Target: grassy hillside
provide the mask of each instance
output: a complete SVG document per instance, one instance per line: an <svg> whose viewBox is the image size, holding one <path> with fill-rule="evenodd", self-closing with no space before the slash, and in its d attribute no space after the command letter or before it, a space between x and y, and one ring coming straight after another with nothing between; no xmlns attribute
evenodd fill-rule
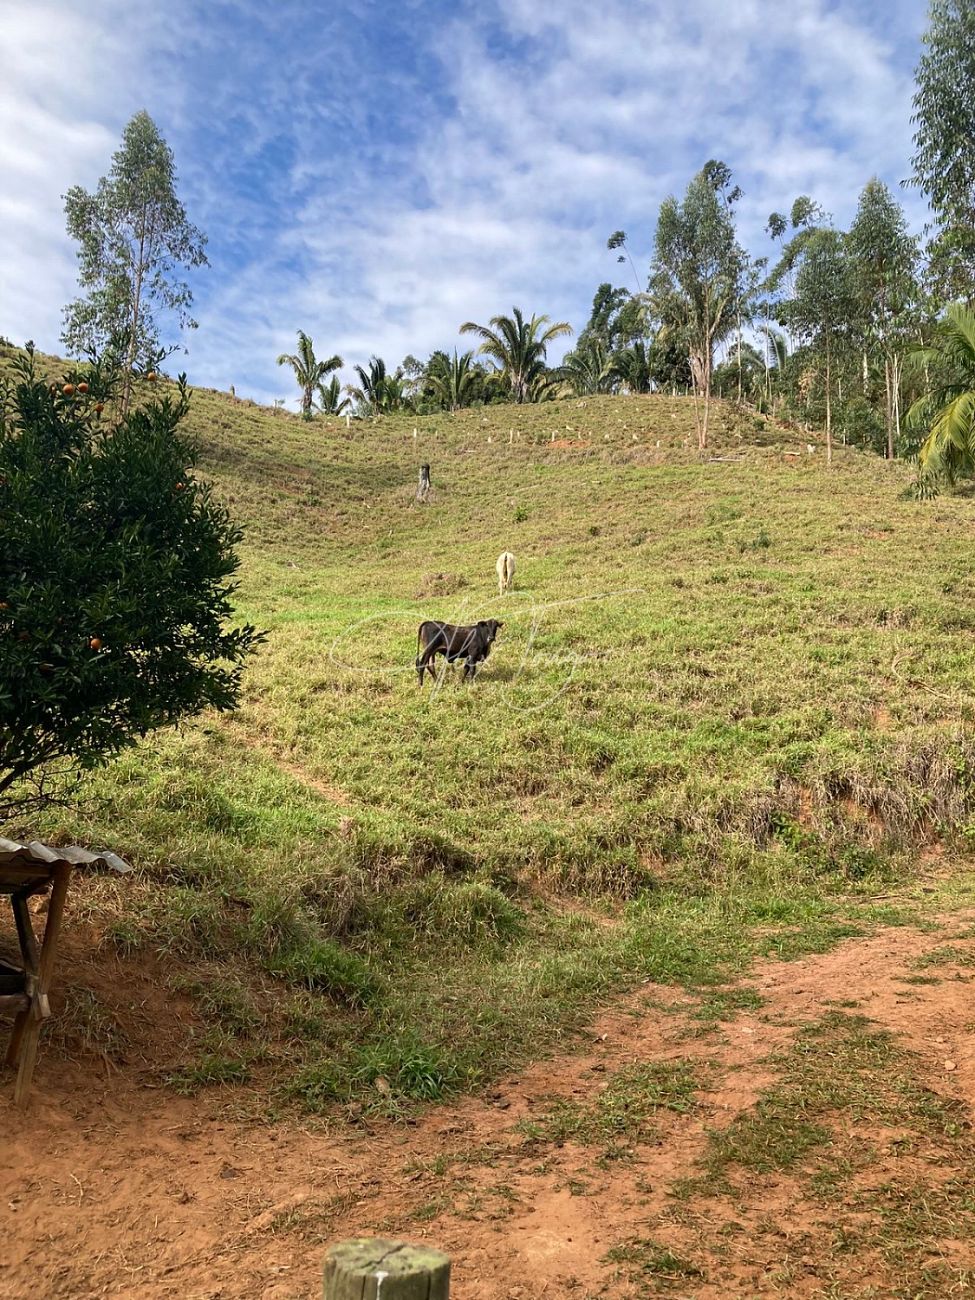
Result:
<svg viewBox="0 0 975 1300"><path fill-rule="evenodd" d="M922 504L902 499L909 469L843 450L829 473L817 441L729 409L720 410L710 459L695 452L691 402L665 398L604 398L378 422L302 421L199 390L188 422L200 445L200 469L245 524L240 613L270 633L248 674L241 711L157 737L95 778L84 806L18 830L110 845L139 866L136 881L82 883L74 898L74 929L126 963L165 960L171 986L197 1007L172 1080L182 1086L265 1075L278 1096L316 1107L359 1092L386 1105L471 1083L562 1034L605 990L634 978L719 982L761 951L793 956L891 913L872 897L917 874L919 851L964 850L972 823L973 501L962 495ZM501 617L504 633L472 689L453 676L420 693L412 670L418 622ZM113 1013L91 993L77 1033L104 1051ZM493 561L507 547L519 561L515 593L498 600ZM412 501L418 464L431 462L435 495L426 507Z"/></svg>

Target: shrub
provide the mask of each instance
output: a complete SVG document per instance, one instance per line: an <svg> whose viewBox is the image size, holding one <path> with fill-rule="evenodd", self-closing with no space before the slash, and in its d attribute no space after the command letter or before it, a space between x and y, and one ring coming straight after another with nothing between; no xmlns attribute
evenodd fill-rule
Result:
<svg viewBox="0 0 975 1300"><path fill-rule="evenodd" d="M363 1006L374 998L378 992L378 981L362 960L333 941L326 939L311 939L282 950L269 965L271 973L314 992L325 994L337 1002L352 1006Z"/></svg>
<svg viewBox="0 0 975 1300"><path fill-rule="evenodd" d="M0 516L0 817L48 799L43 780L53 772L93 768L152 730L210 707L225 711L236 704L242 663L259 638L253 627L229 628L240 532L206 486L192 477L192 451L177 430L189 406L184 379L172 395L155 398L114 425L104 416L117 377L98 365L69 374L63 383L45 384L36 377L32 349L14 360L14 376L0 385L0 480L5 504Z"/></svg>

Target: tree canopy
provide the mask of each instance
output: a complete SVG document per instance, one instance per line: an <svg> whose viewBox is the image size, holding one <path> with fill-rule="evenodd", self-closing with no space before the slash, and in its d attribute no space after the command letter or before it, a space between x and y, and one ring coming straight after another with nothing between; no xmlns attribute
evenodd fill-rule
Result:
<svg viewBox="0 0 975 1300"><path fill-rule="evenodd" d="M975 295L975 107L970 90L975 78L975 9L969 0L931 0L928 28L923 37L924 48L915 72L913 181L928 197L936 223L929 247L932 281L943 303L959 297L971 302Z"/></svg>
<svg viewBox="0 0 975 1300"><path fill-rule="evenodd" d="M191 317L192 293L179 271L206 265L205 236L190 222L176 192L175 157L149 115L141 110L126 124L120 149L114 154L109 175L100 179L93 193L74 185L64 197L68 234L78 242L79 282L83 295L65 308L62 340L74 355L97 354L124 339L127 366L123 392L123 406L128 404L131 368L154 369L164 353L160 346L160 312L173 314L180 329L196 326Z"/></svg>
<svg viewBox="0 0 975 1300"><path fill-rule="evenodd" d="M740 313L746 312L745 287L747 257L737 240L733 210L741 192L731 185L731 171L722 163L711 161L692 180L681 202L672 196L663 202L658 219L649 294L652 314L675 335L679 336L686 347L695 388L704 400L698 432L700 447L707 447L709 407L715 348L733 332Z"/></svg>
<svg viewBox="0 0 975 1300"><path fill-rule="evenodd" d="M0 477L5 489L5 508L0 514L0 817L45 800L45 780L96 766L146 734L209 707L225 711L236 704L243 662L260 638L252 627L232 625L239 530L203 482L193 476L193 450L178 431L188 404L186 385L128 412L116 427L106 427L105 408L114 385L99 367L70 373L62 384L40 382L30 350L16 363L14 376L0 385Z"/></svg>
<svg viewBox="0 0 975 1300"><path fill-rule="evenodd" d="M313 404L316 392L323 396L323 385L325 377L345 364L339 355L334 355L326 360L319 361L316 357L312 340L303 330L297 332L298 348L296 353L278 355L277 362L278 366L287 365L292 369L301 392L300 404L303 419L312 419Z"/></svg>
<svg viewBox="0 0 975 1300"><path fill-rule="evenodd" d="M468 321L459 328L462 334L472 333L482 340L477 352L493 360L508 385L512 400L517 403L539 400L552 380L546 376L546 358L548 345L557 338L573 333L568 322L551 323L548 315L536 316L526 320L521 310L515 306L510 317L502 315L493 316L487 326Z"/></svg>

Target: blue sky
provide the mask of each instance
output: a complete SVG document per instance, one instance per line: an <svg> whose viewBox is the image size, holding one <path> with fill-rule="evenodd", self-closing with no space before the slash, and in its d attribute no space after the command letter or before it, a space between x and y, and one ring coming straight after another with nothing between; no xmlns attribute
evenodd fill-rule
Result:
<svg viewBox="0 0 975 1300"><path fill-rule="evenodd" d="M925 214L917 193L898 189L910 168L912 79L927 8L924 0L558 0L400 1L186 0L0 0L0 177L0 334L57 351L61 308L75 293L75 250L65 234L61 196L72 183L95 187L132 113L146 107L174 150L187 213L209 236L210 268L193 277L199 330L183 337L189 355L171 360L196 382L268 400L293 394L275 355L292 349L297 328L310 332L320 355L340 352L349 367L376 352L390 363L458 344L457 326L518 306L582 326L598 282L634 283L604 245L611 230L625 227L641 277L648 266L657 209L710 157L727 161L743 191L740 233L754 253L766 252L763 229L768 213L809 192L843 225L851 218L860 188L874 174L896 187L916 228Z"/></svg>

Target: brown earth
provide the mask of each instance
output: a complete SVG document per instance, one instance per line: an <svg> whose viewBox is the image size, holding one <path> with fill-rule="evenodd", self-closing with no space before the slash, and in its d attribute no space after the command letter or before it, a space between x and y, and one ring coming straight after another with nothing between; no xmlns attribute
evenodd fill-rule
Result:
<svg viewBox="0 0 975 1300"><path fill-rule="evenodd" d="M828 1154L837 1167L854 1148L873 1152L831 1201L813 1195L802 1168L746 1175L724 1190L697 1185L680 1195L678 1180L701 1176L710 1136L750 1110L772 1084L798 1031L837 1006L852 1006L908 1050L918 1086L968 1122L975 1099L975 1010L967 968L975 953L971 913L946 919L938 933L892 928L803 960L758 965L743 985L764 997L762 1006L717 1022L696 1019L697 997L646 985L596 1022L578 1051L537 1064L484 1093L430 1110L413 1123L371 1120L268 1124L253 1118L255 1097L246 1090L214 1090L186 1100L159 1086L151 1058L116 1071L105 1059L68 1057L55 1036L43 1051L29 1112L12 1109L10 1075L2 1077L0 1297L71 1298L306 1300L318 1295L322 1255L333 1240L373 1233L435 1243L452 1254L457 1300L576 1297L580 1300L651 1296L933 1296L975 1289L975 1238L934 1226L897 1252L882 1249L870 1232L884 1221L875 1199L887 1186L920 1188L912 1213L970 1174L971 1149L884 1127L867 1111L837 1115ZM687 1064L698 1091L687 1111L660 1108L648 1128L611 1142L553 1137L547 1120L560 1100L586 1112L619 1070L646 1062ZM155 1049L164 1058L180 1007L159 993L151 969L127 977L130 1014L160 1027ZM962 956L919 972L912 961L950 942ZM932 1286L904 1282L905 1262ZM91 968L85 978L110 981L111 972Z"/></svg>

